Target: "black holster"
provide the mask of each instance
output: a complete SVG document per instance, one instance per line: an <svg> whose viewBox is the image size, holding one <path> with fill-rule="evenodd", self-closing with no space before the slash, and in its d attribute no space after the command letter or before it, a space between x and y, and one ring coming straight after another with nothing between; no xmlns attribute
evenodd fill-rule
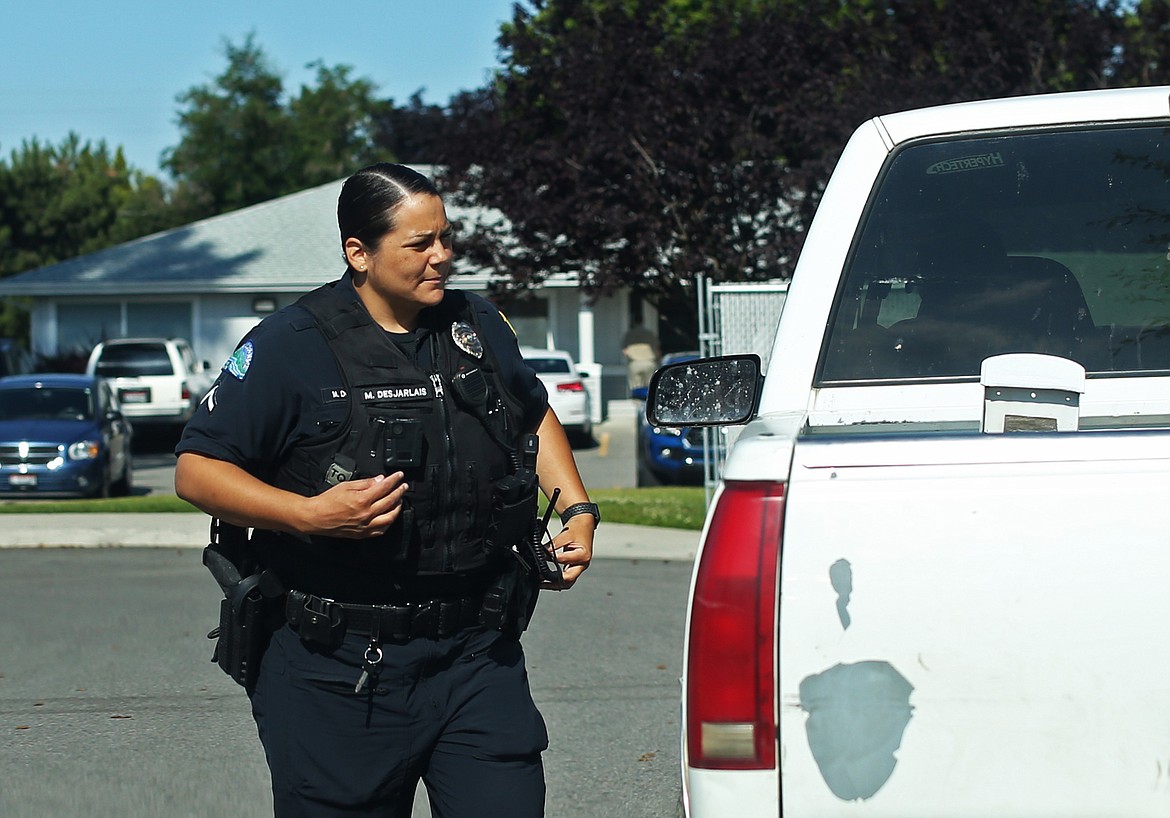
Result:
<svg viewBox="0 0 1170 818"><path fill-rule="evenodd" d="M211 659L231 678L250 692L254 689L261 660L273 633L284 621L283 600L284 592L274 575L261 569L252 556L245 529L212 519L210 544L203 550L203 563L211 572L225 595L220 604L219 625L207 635L217 642Z"/></svg>

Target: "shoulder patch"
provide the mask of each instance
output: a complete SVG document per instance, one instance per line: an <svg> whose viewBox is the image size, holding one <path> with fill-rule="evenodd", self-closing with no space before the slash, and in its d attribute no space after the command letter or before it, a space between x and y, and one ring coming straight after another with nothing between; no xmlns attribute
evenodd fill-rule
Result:
<svg viewBox="0 0 1170 818"><path fill-rule="evenodd" d="M253 343L250 339L240 346L223 365L222 369L240 380L244 379L252 361L254 354L254 348Z"/></svg>

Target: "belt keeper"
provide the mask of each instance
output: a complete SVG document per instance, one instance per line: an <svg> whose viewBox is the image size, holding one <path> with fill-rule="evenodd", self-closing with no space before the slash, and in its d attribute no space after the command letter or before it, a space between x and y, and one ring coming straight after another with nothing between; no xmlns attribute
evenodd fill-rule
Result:
<svg viewBox="0 0 1170 818"><path fill-rule="evenodd" d="M388 631L392 639L399 641L408 640L411 636L411 612L409 608L403 607L388 607L382 610L387 621L383 621L383 629Z"/></svg>

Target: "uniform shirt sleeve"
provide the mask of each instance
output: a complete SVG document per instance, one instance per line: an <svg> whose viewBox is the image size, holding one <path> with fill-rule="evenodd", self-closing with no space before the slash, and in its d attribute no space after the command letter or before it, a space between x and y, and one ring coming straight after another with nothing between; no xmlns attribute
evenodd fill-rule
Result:
<svg viewBox="0 0 1170 818"><path fill-rule="evenodd" d="M469 302L478 315L480 327L485 336L484 341L494 353L500 367L501 378L511 393L524 405L524 428L529 431L534 431L543 419L548 407L548 396L544 385L522 357L519 350L519 344L515 333L496 308L484 298L469 294Z"/></svg>
<svg viewBox="0 0 1170 818"><path fill-rule="evenodd" d="M318 332L295 329L294 320L307 318L306 312L294 306L268 318L249 333L223 367L218 378L186 426L175 453L192 452L232 463L263 479L269 479L294 444L320 433L345 414L345 400L331 401L328 396L343 384L332 354Z"/></svg>

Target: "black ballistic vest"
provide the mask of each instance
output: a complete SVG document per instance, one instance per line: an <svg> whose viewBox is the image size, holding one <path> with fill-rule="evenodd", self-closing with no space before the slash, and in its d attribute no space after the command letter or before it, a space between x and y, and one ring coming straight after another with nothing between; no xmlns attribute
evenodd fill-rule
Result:
<svg viewBox="0 0 1170 818"><path fill-rule="evenodd" d="M318 329L327 341L345 381L342 390L333 390L324 399L345 402L349 408L333 426L295 448L274 474L276 486L310 497L340 481L402 471L409 486L400 518L383 537L370 540L312 537L309 542L281 536L285 546L304 551L310 562L327 560L331 571L352 570L374 583L380 576L409 589L411 578L482 572L503 555L491 553L484 539L492 504L493 482L515 471L524 406L505 388L494 354L485 342L480 358L459 347L454 340L452 325L469 326L482 342L478 317L461 292L447 291L443 303L420 314L420 353L415 361L374 322L359 301L346 299L327 284L297 301L314 317L293 325L296 330ZM305 577L296 587L314 592L312 578Z"/></svg>

